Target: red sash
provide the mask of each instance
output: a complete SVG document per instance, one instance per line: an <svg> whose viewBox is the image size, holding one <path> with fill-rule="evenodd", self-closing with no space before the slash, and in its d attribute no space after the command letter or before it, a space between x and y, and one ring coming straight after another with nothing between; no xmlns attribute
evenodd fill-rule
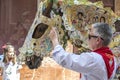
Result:
<svg viewBox="0 0 120 80"><path fill-rule="evenodd" d="M111 50L107 47L102 47L102 48L92 51L95 52L101 55L104 60L104 61L106 65L108 77L108 80L110 78L113 72L114 68L114 56Z"/></svg>

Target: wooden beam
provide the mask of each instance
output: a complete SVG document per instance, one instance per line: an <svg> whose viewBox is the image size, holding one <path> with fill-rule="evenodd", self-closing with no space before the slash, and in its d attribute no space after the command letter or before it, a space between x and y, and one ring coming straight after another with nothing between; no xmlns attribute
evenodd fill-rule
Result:
<svg viewBox="0 0 120 80"><path fill-rule="evenodd" d="M115 12L119 17L120 15L120 0L115 0Z"/></svg>

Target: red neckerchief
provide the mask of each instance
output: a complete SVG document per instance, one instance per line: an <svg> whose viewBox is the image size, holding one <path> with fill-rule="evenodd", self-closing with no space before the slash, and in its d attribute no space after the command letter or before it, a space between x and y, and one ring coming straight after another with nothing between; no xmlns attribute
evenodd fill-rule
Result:
<svg viewBox="0 0 120 80"><path fill-rule="evenodd" d="M95 52L101 55L104 60L104 61L106 65L108 77L108 80L110 78L113 72L114 68L114 56L111 50L107 47L104 47L100 48L96 50L92 51Z"/></svg>

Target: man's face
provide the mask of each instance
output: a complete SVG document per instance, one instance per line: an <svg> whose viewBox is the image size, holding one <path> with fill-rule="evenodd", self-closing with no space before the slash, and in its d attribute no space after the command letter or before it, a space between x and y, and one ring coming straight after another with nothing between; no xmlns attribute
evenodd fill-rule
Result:
<svg viewBox="0 0 120 80"><path fill-rule="evenodd" d="M88 39L88 43L91 50L93 50L95 46L95 39L90 36L94 35L94 28L91 26L89 30Z"/></svg>
<svg viewBox="0 0 120 80"><path fill-rule="evenodd" d="M89 46L91 50L95 50L101 46L101 42L102 40L99 36L95 34L95 28L91 26L89 30L88 41Z"/></svg>

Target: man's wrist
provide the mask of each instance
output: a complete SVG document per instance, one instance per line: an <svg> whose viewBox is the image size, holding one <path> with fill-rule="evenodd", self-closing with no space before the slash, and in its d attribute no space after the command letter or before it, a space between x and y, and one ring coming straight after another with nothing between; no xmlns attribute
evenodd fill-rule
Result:
<svg viewBox="0 0 120 80"><path fill-rule="evenodd" d="M53 44L54 49L58 44L59 46L59 42L60 41L56 40L52 42Z"/></svg>

